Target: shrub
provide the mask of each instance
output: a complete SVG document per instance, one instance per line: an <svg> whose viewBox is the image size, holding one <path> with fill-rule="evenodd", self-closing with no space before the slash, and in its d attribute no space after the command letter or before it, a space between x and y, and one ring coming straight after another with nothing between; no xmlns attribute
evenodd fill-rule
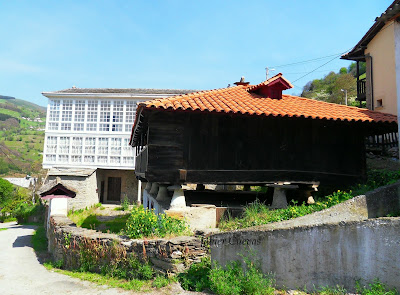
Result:
<svg viewBox="0 0 400 295"><path fill-rule="evenodd" d="M178 275L178 279L182 286L185 290L198 291L211 290L211 291L221 295L258 294L262 295L273 294L275 290L273 286L274 280L269 276L262 273L260 269L260 265L251 261L248 257L243 257L243 265L238 261L230 261L224 268L216 264L211 269L211 264L210 259L203 259L200 263L194 264L185 272Z"/></svg>
<svg viewBox="0 0 400 295"><path fill-rule="evenodd" d="M149 237L153 236L164 237L167 235L179 235L184 233L188 228L185 221L176 218L170 217L164 214L160 214L156 215L153 210L148 210L143 208L143 206L138 206L133 208L132 212L127 221L125 226L124 232L128 237L133 238Z"/></svg>
<svg viewBox="0 0 400 295"><path fill-rule="evenodd" d="M211 261L209 257L203 258L201 262L197 263L193 263L188 270L182 273L178 274L178 280L183 288L187 290L200 292L204 290L208 290L211 288L210 283L209 277L211 269Z"/></svg>
<svg viewBox="0 0 400 295"><path fill-rule="evenodd" d="M362 295L395 295L399 294L395 289L389 290L388 289L386 285L382 283L377 279L375 279L372 284L371 282L368 287L365 286L361 287L358 281L356 285L357 293L358 293Z"/></svg>

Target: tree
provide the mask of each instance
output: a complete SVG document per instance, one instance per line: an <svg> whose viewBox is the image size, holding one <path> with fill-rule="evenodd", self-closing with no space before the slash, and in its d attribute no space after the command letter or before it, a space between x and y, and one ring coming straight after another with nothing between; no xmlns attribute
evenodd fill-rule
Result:
<svg viewBox="0 0 400 295"><path fill-rule="evenodd" d="M14 190L13 185L8 181L4 179L0 178L0 205L4 204L8 199L12 197Z"/></svg>

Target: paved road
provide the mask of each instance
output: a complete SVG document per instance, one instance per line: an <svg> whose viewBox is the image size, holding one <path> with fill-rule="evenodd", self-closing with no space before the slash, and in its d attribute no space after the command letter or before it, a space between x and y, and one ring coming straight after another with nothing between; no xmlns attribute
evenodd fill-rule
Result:
<svg viewBox="0 0 400 295"><path fill-rule="evenodd" d="M19 225L15 223L0 223L0 228L7 228L7 230L0 231L0 295L40 295L55 294L60 295L64 294L89 295L118 295L138 294L134 292L130 292L119 289L109 288L105 286L99 286L92 283L49 271L39 263L31 246L31 237L35 229L35 226L27 226ZM193 294L195 293L181 291L175 287L172 290L156 291L150 294Z"/></svg>

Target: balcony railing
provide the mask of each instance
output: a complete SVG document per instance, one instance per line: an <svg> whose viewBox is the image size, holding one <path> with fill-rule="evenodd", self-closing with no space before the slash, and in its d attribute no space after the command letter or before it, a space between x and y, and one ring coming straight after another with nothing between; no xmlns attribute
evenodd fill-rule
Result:
<svg viewBox="0 0 400 295"><path fill-rule="evenodd" d="M365 101L366 99L366 78L357 81L357 100L361 101Z"/></svg>
<svg viewBox="0 0 400 295"><path fill-rule="evenodd" d="M143 149L142 149L136 157L136 161L135 166L136 173L140 173L144 174L147 168L148 156L148 148L147 146Z"/></svg>

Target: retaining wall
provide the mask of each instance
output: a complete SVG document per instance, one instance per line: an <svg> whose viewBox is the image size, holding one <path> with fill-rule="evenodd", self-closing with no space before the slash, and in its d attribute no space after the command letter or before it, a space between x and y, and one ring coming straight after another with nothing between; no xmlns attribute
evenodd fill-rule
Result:
<svg viewBox="0 0 400 295"><path fill-rule="evenodd" d="M323 211L288 221L236 231L212 235L210 240L211 258L223 265L232 260L242 260L241 254L248 256L253 260L259 262L264 273L274 273L277 285L284 288L301 288L305 286L309 289L320 286L330 286L341 285L350 291L354 291L356 281L360 279L362 283L368 283L377 278L390 287L400 289L400 267L399 263L400 243L400 218L377 218L400 210L400 182L398 182L358 197Z"/></svg>
<svg viewBox="0 0 400 295"><path fill-rule="evenodd" d="M49 244L48 248L53 257L57 261L61 259L65 261L76 260L76 257L70 257L78 254L73 251L68 250L74 245L81 243L86 239L95 240L105 245L116 245L124 248L128 254L132 254L136 256L141 260L149 260L155 269L167 273L177 273L181 272L194 262L198 262L206 255L208 250L203 241L203 237L178 237L169 239L133 240L114 234L101 233L96 231L83 228L78 228L69 218L62 216L51 216L47 233Z"/></svg>

